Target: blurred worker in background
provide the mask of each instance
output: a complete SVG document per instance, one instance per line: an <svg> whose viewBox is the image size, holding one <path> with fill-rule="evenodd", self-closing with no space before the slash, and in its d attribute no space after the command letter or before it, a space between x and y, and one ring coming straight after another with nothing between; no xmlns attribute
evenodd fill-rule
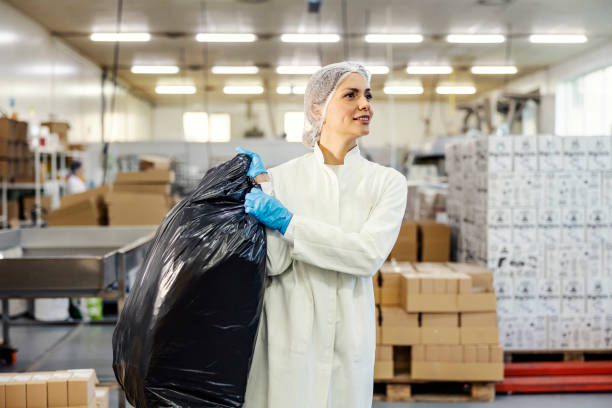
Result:
<svg viewBox="0 0 612 408"><path fill-rule="evenodd" d="M245 211L267 226L267 282L261 319L245 398L244 408L371 408L376 335L375 310L372 277L387 258L397 238L406 206L407 179L396 170L371 162L361 156L356 140L368 134L373 112L371 104L370 73L360 64L343 62L323 67L311 77L305 93L303 142L314 151L267 171L259 155L239 148L237 152L251 156L251 165L247 174L260 184L262 189L254 189L245 196Z"/></svg>
<svg viewBox="0 0 612 408"><path fill-rule="evenodd" d="M86 191L87 189L84 179L84 170L81 161L72 161L69 167L70 171L67 181L66 191L66 195L81 193Z"/></svg>

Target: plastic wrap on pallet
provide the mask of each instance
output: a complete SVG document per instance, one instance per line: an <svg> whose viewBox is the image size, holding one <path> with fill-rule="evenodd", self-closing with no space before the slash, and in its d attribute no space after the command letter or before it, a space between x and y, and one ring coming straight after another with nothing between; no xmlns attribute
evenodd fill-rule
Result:
<svg viewBox="0 0 612 408"><path fill-rule="evenodd" d="M246 174L251 159L239 154L233 159L212 169L204 176L196 190L169 213L159 228L123 310L113 336L113 369L131 404L138 407L242 407L263 300L265 273L266 241L264 228L250 215L246 215L243 208L244 196L255 184Z"/></svg>

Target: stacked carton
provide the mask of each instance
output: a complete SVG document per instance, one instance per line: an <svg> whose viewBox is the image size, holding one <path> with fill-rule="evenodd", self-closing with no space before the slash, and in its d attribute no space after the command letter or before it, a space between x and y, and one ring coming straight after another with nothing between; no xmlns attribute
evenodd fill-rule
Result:
<svg viewBox="0 0 612 408"><path fill-rule="evenodd" d="M475 138L448 145L446 151L446 163L449 180L448 212L451 223L458 233L458 260L486 265L494 272L502 342L505 349L610 349L612 345L612 137L565 137L542 135Z"/></svg>
<svg viewBox="0 0 612 408"><path fill-rule="evenodd" d="M428 263L399 263L392 262L384 265L375 278L375 292L378 309L377 349L375 371L375 379L392 379L400 367L407 367L410 371L410 378L424 380L491 381L500 380L503 376L503 353L500 346L492 274L482 267L460 264ZM403 356L393 346L411 346L411 353Z"/></svg>
<svg viewBox="0 0 612 408"><path fill-rule="evenodd" d="M451 229L449 225L438 223L428 220L421 220L417 221L405 221L403 222L396 242L388 259L400 262L414 262L418 261L427 262L448 262L450 255L450 245Z"/></svg>
<svg viewBox="0 0 612 408"><path fill-rule="evenodd" d="M27 139L27 130L28 126L26 122L22 122L5 118L0 118L0 177L6 177L9 181L26 182L34 180L34 167Z"/></svg>
<svg viewBox="0 0 612 408"><path fill-rule="evenodd" d="M94 369L73 370L50 372L6 373L0 374L0 406L7 408L21 408L25 407L32 408L64 408L68 407L91 408L108 408L108 388L96 388L97 378Z"/></svg>
<svg viewBox="0 0 612 408"><path fill-rule="evenodd" d="M61 122L51 121L49 122L44 122L40 125L49 128L49 133L57 134L60 143L67 149L69 148L68 139L68 132L71 126L66 122Z"/></svg>
<svg viewBox="0 0 612 408"><path fill-rule="evenodd" d="M118 173L113 188L113 192L106 195L105 200L108 207L109 225L156 225L160 223L171 208L170 191L170 183L174 182L174 172L152 168L145 171Z"/></svg>

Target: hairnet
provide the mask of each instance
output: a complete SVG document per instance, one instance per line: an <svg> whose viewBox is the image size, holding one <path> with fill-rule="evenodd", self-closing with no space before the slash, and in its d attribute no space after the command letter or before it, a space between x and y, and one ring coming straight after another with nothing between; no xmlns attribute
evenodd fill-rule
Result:
<svg viewBox="0 0 612 408"><path fill-rule="evenodd" d="M362 75L369 84L370 80L370 74L364 66L358 63L350 62L341 62L328 65L315 72L309 80L305 91L304 102L304 116L303 143L309 147L313 147L319 139L321 130L328 104L330 99L339 84L351 73L358 73ZM320 117L318 119L313 113L313 108L315 105L322 106Z"/></svg>
<svg viewBox="0 0 612 408"><path fill-rule="evenodd" d="M75 173L77 171L82 167L82 163L80 161L74 160L76 161L71 162L69 168L71 173Z"/></svg>

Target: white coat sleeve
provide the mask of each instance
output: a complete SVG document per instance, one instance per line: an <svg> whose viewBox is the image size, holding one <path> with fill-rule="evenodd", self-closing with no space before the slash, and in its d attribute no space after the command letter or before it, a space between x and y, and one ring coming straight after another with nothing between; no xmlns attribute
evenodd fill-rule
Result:
<svg viewBox="0 0 612 408"><path fill-rule="evenodd" d="M291 222L294 223L293 238L293 251L292 255L294 259L325 269L361 276L371 276L377 271L387 258L398 236L405 211L407 196L407 180L398 172L387 185L379 200L375 205L369 218L359 232L345 232L339 227L303 216L294 215Z"/></svg>
<svg viewBox="0 0 612 408"><path fill-rule="evenodd" d="M291 266L292 260L292 249L289 243L280 232L266 227L267 247L266 265L267 275L270 276L279 275L286 271ZM274 191L272 182L260 183L263 191L267 194L274 196Z"/></svg>

